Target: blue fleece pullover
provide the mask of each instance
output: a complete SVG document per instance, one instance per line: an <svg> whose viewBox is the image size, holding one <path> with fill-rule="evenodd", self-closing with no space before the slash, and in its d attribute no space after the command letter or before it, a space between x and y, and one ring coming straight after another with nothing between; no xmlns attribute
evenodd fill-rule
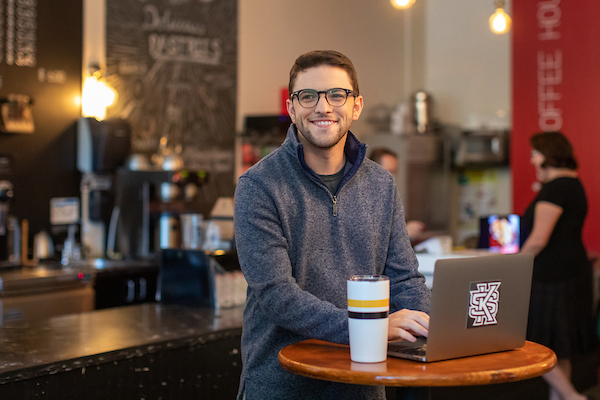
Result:
<svg viewBox="0 0 600 400"><path fill-rule="evenodd" d="M235 196L235 237L241 267L248 284L247 303L244 315L242 339L242 371L239 399L244 388L247 400L284 399L386 399L383 387L353 385L328 382L299 376L285 370L278 363L277 356L280 349L292 343L311 338L345 344L349 342L346 286L347 279L354 274L388 275L391 287L390 312L405 308L429 312L430 293L423 276L417 271L418 264L407 235L403 208L393 177L379 165L365 157L366 147L348 132L345 148L347 163L344 176L334 196L315 172L304 162L303 147L298 140L296 128L293 123L282 146L261 160L239 178Z"/></svg>

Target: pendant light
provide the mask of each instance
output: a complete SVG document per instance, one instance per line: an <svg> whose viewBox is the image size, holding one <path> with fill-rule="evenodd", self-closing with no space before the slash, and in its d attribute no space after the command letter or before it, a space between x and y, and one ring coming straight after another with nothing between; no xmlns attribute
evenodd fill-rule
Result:
<svg viewBox="0 0 600 400"><path fill-rule="evenodd" d="M416 0L390 0L391 3L394 8L399 9L405 9L410 7L414 4Z"/></svg>
<svg viewBox="0 0 600 400"><path fill-rule="evenodd" d="M503 34L509 31L511 26L511 19L509 15L504 11L505 5L505 0L496 0L495 3L496 10L489 19L489 23L491 31L496 34Z"/></svg>

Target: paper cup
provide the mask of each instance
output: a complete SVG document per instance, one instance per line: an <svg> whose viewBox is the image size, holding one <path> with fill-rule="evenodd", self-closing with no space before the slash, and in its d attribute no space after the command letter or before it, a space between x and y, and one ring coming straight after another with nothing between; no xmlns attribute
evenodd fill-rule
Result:
<svg viewBox="0 0 600 400"><path fill-rule="evenodd" d="M371 363L382 362L387 359L388 317L389 311L389 301L390 289L389 278L385 276L363 275L354 275L347 282L350 350L351 360L355 362Z"/></svg>

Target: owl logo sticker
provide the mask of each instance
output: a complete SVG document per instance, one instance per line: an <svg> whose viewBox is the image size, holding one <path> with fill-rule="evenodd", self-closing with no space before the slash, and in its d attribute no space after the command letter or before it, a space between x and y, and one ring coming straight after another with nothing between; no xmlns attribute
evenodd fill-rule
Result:
<svg viewBox="0 0 600 400"><path fill-rule="evenodd" d="M491 282L472 282L470 285L470 298L468 311L467 328L473 328L485 326L494 325L498 323L497 316L499 305L501 281L493 281Z"/></svg>

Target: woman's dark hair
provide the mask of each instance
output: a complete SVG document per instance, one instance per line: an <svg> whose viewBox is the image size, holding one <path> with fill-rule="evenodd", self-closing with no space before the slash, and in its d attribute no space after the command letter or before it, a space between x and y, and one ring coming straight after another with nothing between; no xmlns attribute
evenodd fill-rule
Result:
<svg viewBox="0 0 600 400"><path fill-rule="evenodd" d="M531 147L539 152L546 158L540 167L566 168L576 170L578 165L574 155L572 145L562 132L554 131L552 132L543 132L533 135L530 139Z"/></svg>
<svg viewBox="0 0 600 400"><path fill-rule="evenodd" d="M359 89L358 85L357 74L352 62L348 57L336 51L330 50L320 50L316 51L312 51L301 55L296 60L290 71L289 88L289 95L291 96L295 82L299 73L305 71L310 68L317 67L323 65L327 65L340 68L347 72L352 85L352 89L358 97L359 93Z"/></svg>

